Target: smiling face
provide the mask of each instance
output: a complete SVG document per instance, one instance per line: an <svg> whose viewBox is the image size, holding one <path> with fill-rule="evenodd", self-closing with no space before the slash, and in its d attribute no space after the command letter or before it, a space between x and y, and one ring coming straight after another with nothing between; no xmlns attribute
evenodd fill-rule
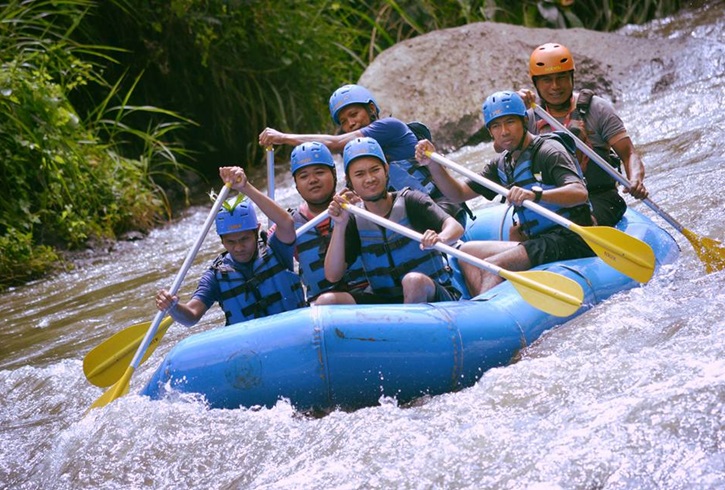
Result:
<svg viewBox="0 0 725 490"><path fill-rule="evenodd" d="M348 133L361 129L367 126L371 123L370 115L367 106L363 104L351 104L344 107L338 112L338 119L343 132Z"/></svg>
<svg viewBox="0 0 725 490"><path fill-rule="evenodd" d="M377 201L387 195L387 188L388 172L387 165L377 158L372 156L362 156L350 162L348 169L348 181L354 192L364 201Z"/></svg>
<svg viewBox="0 0 725 490"><path fill-rule="evenodd" d="M537 76L534 81L535 87L540 97L549 105L556 106L568 105L573 93L573 71L569 71L548 75Z"/></svg>
<svg viewBox="0 0 725 490"><path fill-rule="evenodd" d="M246 263L254 259L255 254L257 250L257 230L248 230L226 234L221 236L222 245L230 254L235 261L242 263Z"/></svg>
<svg viewBox="0 0 725 490"><path fill-rule="evenodd" d="M305 201L314 204L322 204L329 203L335 191L336 179L332 169L324 164L306 166L297 171L294 175L295 184L298 191Z"/></svg>
<svg viewBox="0 0 725 490"><path fill-rule="evenodd" d="M513 151L516 150L522 141L525 131L523 120L520 116L510 115L496 118L489 124L488 128L494 140L494 144L503 150Z"/></svg>

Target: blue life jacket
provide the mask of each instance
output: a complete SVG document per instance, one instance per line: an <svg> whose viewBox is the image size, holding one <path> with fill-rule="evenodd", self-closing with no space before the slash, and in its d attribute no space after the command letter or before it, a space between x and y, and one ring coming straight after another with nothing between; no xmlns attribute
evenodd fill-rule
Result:
<svg viewBox="0 0 725 490"><path fill-rule="evenodd" d="M420 166L416 159L407 159L389 162L389 187L395 191L399 191L407 187L419 191L434 198L441 194L433 182L432 176L428 168L424 166Z"/></svg>
<svg viewBox="0 0 725 490"><path fill-rule="evenodd" d="M536 156L540 147L548 140L555 140L562 144L574 158L579 176L583 175L573 153L575 146L568 134L560 132L554 132L535 137L534 141L520 156L513 169L506 162L507 151L500 156L498 162L498 176L502 185L508 188L516 186L529 190L534 186L538 185L544 190L556 188L556 185L544 183L540 172L536 168ZM552 221L529 209L522 206L514 208L519 219L522 230L530 239L558 225ZM590 225L591 208L589 203L567 208L562 207L556 204L542 201L537 203L543 207L579 224Z"/></svg>
<svg viewBox="0 0 725 490"><path fill-rule="evenodd" d="M252 319L292 310L305 306L301 282L297 275L280 262L270 247L264 247L259 252L253 263L251 277L247 278L242 271L234 267L224 259L228 252L223 253L215 259L212 266L221 291L220 305L225 313L227 325L243 322Z"/></svg>
<svg viewBox="0 0 725 490"><path fill-rule="evenodd" d="M372 222L363 218L355 220L361 243L361 256L364 269L374 293L389 296L403 296L402 279L408 272L418 272L424 274L442 285L447 286L451 284L451 273L443 255L436 250L421 250L418 242L398 233L379 226ZM410 221L407 213L405 199L406 189L395 195L392 209L388 219L405 227L410 227Z"/></svg>
<svg viewBox="0 0 725 490"><path fill-rule="evenodd" d="M391 191L399 191L408 188L420 191L429 196L447 213L456 219L465 229L467 215L474 219L475 217L465 203L455 203L446 199L442 192L436 187L429 169L424 166L420 166L415 159L393 161L389 163L389 182L388 189Z"/></svg>
<svg viewBox="0 0 725 490"><path fill-rule="evenodd" d="M429 196L442 207L444 211L456 219L465 229L467 218L475 219L474 215L465 203L454 203L446 198L436 185L428 167L420 165L415 158L392 160L386 156L389 163L389 183L388 188L391 192L398 191L408 188L420 191ZM418 121L405 123L418 141L425 139L432 140L431 132L426 125Z"/></svg>
<svg viewBox="0 0 725 490"><path fill-rule="evenodd" d="M330 242L333 222L328 218L317 226L297 238L296 247L300 277L305 287L308 302L322 293L332 290L336 285L331 283L325 278L324 269L325 256ZM342 290L349 290L364 286L368 283L359 257L348 269L339 284L342 285ZM296 230L309 221L299 208L292 212Z"/></svg>

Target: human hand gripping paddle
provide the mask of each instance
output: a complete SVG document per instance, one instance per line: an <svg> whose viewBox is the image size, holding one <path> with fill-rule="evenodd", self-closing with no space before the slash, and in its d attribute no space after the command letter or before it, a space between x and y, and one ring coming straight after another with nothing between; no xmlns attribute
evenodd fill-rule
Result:
<svg viewBox="0 0 725 490"><path fill-rule="evenodd" d="M562 275L546 271L534 271L514 272L503 269L491 263L438 241L432 248L474 265L508 280L525 300L534 307L554 316L566 317L572 315L581 307L583 299L583 290L577 282ZM422 234L366 210L344 202L343 208L352 214L359 216L407 237L419 242L424 238Z"/></svg>
<svg viewBox="0 0 725 490"><path fill-rule="evenodd" d="M524 200L523 206L578 234L603 261L620 272L637 281L643 283L648 282L653 274L655 266L655 257L652 248L646 243L615 228L600 226L583 227L529 200ZM448 159L437 153L426 152L427 156L437 163L454 170L495 192L506 197L508 193L508 189Z"/></svg>
<svg viewBox="0 0 725 490"><path fill-rule="evenodd" d="M648 198L642 199L642 201L685 237L692 245L698 256L705 266L707 273L725 269L725 248L719 241L706 237L702 237L685 227ZM577 147L619 183L629 189L632 185L623 175L618 172L590 147L570 131L561 123L538 105L532 104L534 111L555 129L569 134L574 140Z"/></svg>
<svg viewBox="0 0 725 490"><path fill-rule="evenodd" d="M84 373L89 382L100 387L108 387L117 382L125 373L132 361L132 357L139 347L153 322L144 322L125 328L97 346L85 355L83 365ZM169 317L165 317L158 327L143 356L136 367L146 361L158 346L162 338L174 321ZM296 234L298 238L316 226L329 216L326 210L297 229Z"/></svg>
<svg viewBox="0 0 725 490"><path fill-rule="evenodd" d="M90 409L104 406L128 392L131 377L140 364L157 333L167 311L158 311L155 317L143 338L132 360L118 381L91 405ZM210 212L194 245L187 255L181 269L177 274L170 290L172 296L177 293L186 274L190 268L214 220L219 209L230 191L231 183L227 183L219 194ZM157 339L154 345L159 344Z"/></svg>

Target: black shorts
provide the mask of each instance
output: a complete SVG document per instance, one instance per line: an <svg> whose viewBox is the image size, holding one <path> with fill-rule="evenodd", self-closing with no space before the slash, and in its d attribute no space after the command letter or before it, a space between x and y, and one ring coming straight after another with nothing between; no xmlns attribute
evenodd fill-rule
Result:
<svg viewBox="0 0 725 490"><path fill-rule="evenodd" d="M398 296L380 295L373 292L371 288L359 289L350 292L357 304L404 304L404 298L402 295ZM430 302L455 301L461 298L461 292L451 285L444 285L434 282L436 289L434 299Z"/></svg>
<svg viewBox="0 0 725 490"><path fill-rule="evenodd" d="M598 191L590 191L589 198L593 208L593 214L597 225L602 226L615 226L621 219L626 211L627 207L625 200L619 193L617 188Z"/></svg>
<svg viewBox="0 0 725 490"><path fill-rule="evenodd" d="M532 267L561 260L565 260L595 256L595 254L587 244L580 236L565 228L561 227L557 227L533 238L525 241L521 244L525 248Z"/></svg>

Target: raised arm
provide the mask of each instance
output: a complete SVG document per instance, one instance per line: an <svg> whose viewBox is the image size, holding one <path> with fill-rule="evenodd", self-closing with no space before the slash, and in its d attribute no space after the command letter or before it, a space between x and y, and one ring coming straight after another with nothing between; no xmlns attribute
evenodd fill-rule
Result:
<svg viewBox="0 0 725 490"><path fill-rule="evenodd" d="M630 137L625 134L624 138L615 136L609 143L621 160L627 177L631 185L630 189L626 191L636 198L641 199L648 197L648 192L644 185L645 171L644 165L640 157L636 152Z"/></svg>
<svg viewBox="0 0 725 490"><path fill-rule="evenodd" d="M327 249L324 265L325 273L325 278L332 283L336 283L342 279L347 269L345 253L345 237L347 226L349 222L349 213L342 208L341 202L344 202L338 194L329 205L328 210L330 216L334 223L331 235L330 243Z"/></svg>
<svg viewBox="0 0 725 490"><path fill-rule="evenodd" d="M453 177L439 164L430 159L426 154L428 152L436 152L434 145L429 141L424 139L418 142L416 146L416 158L419 163L424 166L428 166L434 181L439 190L449 199L455 202L464 202L479 195L469 187L469 186Z"/></svg>
<svg viewBox="0 0 725 490"><path fill-rule="evenodd" d="M363 133L358 130L352 132L339 135L317 134L293 134L281 132L272 128L266 128L259 134L259 144L263 146L277 145L281 144L295 146L303 143L312 142L319 142L325 145L333 152L341 153L347 143L352 140L359 137L363 137Z"/></svg>
<svg viewBox="0 0 725 490"><path fill-rule="evenodd" d="M232 182L232 189L239 191L249 197L270 220L276 224L275 234L282 243L289 244L294 243L296 237L294 223L293 219L289 213L266 195L257 189L249 182L243 169L239 167L222 167L219 174L225 183Z"/></svg>

